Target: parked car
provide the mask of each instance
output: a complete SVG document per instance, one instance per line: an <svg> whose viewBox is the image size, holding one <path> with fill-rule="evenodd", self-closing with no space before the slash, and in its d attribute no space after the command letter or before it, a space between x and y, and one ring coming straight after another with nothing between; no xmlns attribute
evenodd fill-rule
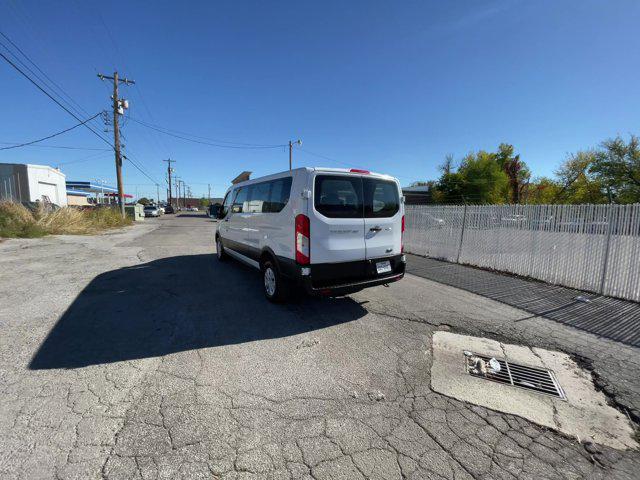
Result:
<svg viewBox="0 0 640 480"><path fill-rule="evenodd" d="M213 205L209 205L207 209L207 216L212 218L217 219L218 213L221 207L221 205L217 204Z"/></svg>
<svg viewBox="0 0 640 480"><path fill-rule="evenodd" d="M400 280L404 276L406 259L403 253L404 209L399 181L392 177L357 169L334 169L305 167L239 183L228 189L218 215L220 222L215 235L218 260L223 261L229 256L261 270L263 278L264 295L271 301L283 301L293 286L298 285L313 295L336 296L355 292L365 288Z"/></svg>
<svg viewBox="0 0 640 480"><path fill-rule="evenodd" d="M166 205L164 208L165 212L165 214L174 214L175 212L174 208L170 205Z"/></svg>
<svg viewBox="0 0 640 480"><path fill-rule="evenodd" d="M144 207L144 213L145 217L158 217L161 215L159 207L155 205L148 205Z"/></svg>
<svg viewBox="0 0 640 480"><path fill-rule="evenodd" d="M198 207L190 207L189 210L190 211L196 212L199 211Z"/></svg>

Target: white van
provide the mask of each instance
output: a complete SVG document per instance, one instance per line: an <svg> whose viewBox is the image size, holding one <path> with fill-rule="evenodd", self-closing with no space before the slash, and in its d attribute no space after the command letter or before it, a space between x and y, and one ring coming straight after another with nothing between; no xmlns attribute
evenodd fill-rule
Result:
<svg viewBox="0 0 640 480"><path fill-rule="evenodd" d="M228 189L218 214L219 222L215 237L218 259L223 261L228 255L262 271L265 296L272 301L284 300L293 284L302 285L309 294L332 296L348 294L368 287L397 281L404 276L406 259L403 253L404 213L400 184L395 178L358 169L301 168L239 183Z"/></svg>

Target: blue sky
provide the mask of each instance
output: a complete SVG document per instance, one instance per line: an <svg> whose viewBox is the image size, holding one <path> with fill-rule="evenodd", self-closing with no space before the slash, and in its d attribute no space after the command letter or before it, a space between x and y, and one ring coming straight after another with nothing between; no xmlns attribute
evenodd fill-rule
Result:
<svg viewBox="0 0 640 480"><path fill-rule="evenodd" d="M473 149L495 149L500 142L511 142L536 175L550 175L568 152L591 147L610 136L640 133L640 98L638 92L640 37L637 33L640 1L429 1L221 2L129 1L125 2L0 0L0 28L90 115L109 108L110 89L95 74L116 70L137 81L137 86L121 87L121 95L132 103L123 127L127 154L143 166L154 180L163 183L166 166L161 160L170 157L176 160L175 169L197 195L206 192L208 182L219 195L239 171L250 170L256 176L287 169L287 149L228 149L195 144L155 132L135 123L135 119L210 139L244 143L276 145L301 137L303 150L294 151L294 165L358 166L399 176L403 184L438 177L437 167L448 152L458 159ZM77 123L5 63L0 61L1 105L0 142L21 142L44 136ZM24 162L60 165L68 179L106 179L113 184L116 173L111 152L28 147L0 152L0 162ZM107 146L89 132L81 128L48 141L48 145L99 148ZM154 183L125 162L126 192L155 196Z"/></svg>

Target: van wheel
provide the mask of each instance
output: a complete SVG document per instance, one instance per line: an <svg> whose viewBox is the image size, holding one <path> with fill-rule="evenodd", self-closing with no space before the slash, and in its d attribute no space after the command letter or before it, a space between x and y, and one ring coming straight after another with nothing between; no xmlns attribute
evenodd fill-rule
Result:
<svg viewBox="0 0 640 480"><path fill-rule="evenodd" d="M216 252L218 261L225 261L227 257L227 255L225 251L219 236L217 237L216 238Z"/></svg>
<svg viewBox="0 0 640 480"><path fill-rule="evenodd" d="M265 295L268 300L272 302L283 302L286 298L284 282L275 265L271 260L267 260L262 263L263 286Z"/></svg>

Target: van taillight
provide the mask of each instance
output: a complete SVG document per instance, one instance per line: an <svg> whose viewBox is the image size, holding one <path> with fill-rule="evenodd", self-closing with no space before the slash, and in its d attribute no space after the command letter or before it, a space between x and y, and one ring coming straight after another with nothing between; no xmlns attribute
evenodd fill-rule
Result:
<svg viewBox="0 0 640 480"><path fill-rule="evenodd" d="M401 253L404 253L404 241L405 223L405 217L403 214L402 218L401 229Z"/></svg>
<svg viewBox="0 0 640 480"><path fill-rule="evenodd" d="M310 264L310 220L305 214L298 214L295 219L295 240L296 260L297 264L306 265Z"/></svg>

